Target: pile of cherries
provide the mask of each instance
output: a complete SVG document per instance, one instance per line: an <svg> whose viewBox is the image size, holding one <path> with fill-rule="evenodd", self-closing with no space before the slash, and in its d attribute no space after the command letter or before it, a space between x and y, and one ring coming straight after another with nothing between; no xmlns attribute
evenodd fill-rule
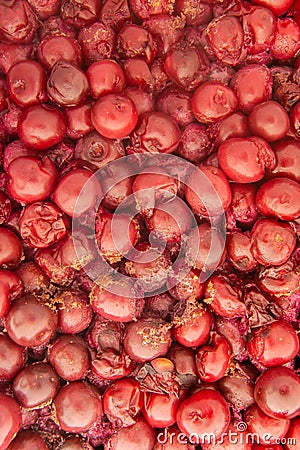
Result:
<svg viewBox="0 0 300 450"><path fill-rule="evenodd" d="M194 450L295 450L300 448L300 356L299 349L300 275L300 0L0 0L0 450ZM215 197L203 187L199 169L210 183L226 216L226 237L222 236ZM81 228L74 245L71 225L75 217ZM206 432L223 441L218 443L202 442ZM97 258L90 244L96 235L98 250ZM132 291L131 277L139 283L139 293ZM123 274L125 282L118 284L113 274ZM88 195L77 197L89 181ZM133 218L128 203L139 207ZM168 163L163 163L162 154L173 154ZM233 443L228 432L237 433L237 443ZM182 247L187 258L177 261ZM113 221L117 232L117 243L112 234ZM100 169L101 179L92 177ZM96 203L105 191L100 207ZM97 215L93 224L91 210Z"/></svg>

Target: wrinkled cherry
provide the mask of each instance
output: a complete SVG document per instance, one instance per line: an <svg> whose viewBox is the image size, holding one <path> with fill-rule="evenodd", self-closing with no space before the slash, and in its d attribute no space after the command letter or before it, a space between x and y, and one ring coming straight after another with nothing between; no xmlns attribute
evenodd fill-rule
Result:
<svg viewBox="0 0 300 450"><path fill-rule="evenodd" d="M51 100L59 106L75 106L81 104L87 96L89 92L89 85L88 80L84 72L80 69L67 61L59 60L52 68L50 75L47 82L47 92Z"/></svg>
<svg viewBox="0 0 300 450"><path fill-rule="evenodd" d="M25 208L20 218L20 232L23 239L30 245L36 248L44 248L49 246L66 236L68 223L59 209L53 204L45 202L38 202L30 205Z"/></svg>
<svg viewBox="0 0 300 450"><path fill-rule="evenodd" d="M136 423L135 417L144 406L143 396L140 390L140 386L138 382L130 378L115 381L105 392L103 398L103 408L104 412L110 421L117 426L127 427Z"/></svg>
<svg viewBox="0 0 300 450"><path fill-rule="evenodd" d="M230 359L232 351L229 344L226 339L222 336L216 333L212 333L211 340L211 345L204 346L197 350L195 357L196 366L198 377L203 381L210 382L214 382L222 378L226 373L229 367Z"/></svg>
<svg viewBox="0 0 300 450"><path fill-rule="evenodd" d="M216 81L210 81L200 85L193 94L192 101L192 107L194 115L199 122L206 123L211 123L226 118L236 110L237 106L237 99L233 91L225 85Z"/></svg>

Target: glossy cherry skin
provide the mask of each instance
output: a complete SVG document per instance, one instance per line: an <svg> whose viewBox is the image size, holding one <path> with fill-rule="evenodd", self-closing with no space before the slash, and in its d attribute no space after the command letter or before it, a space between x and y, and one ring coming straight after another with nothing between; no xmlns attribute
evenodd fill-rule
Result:
<svg viewBox="0 0 300 450"><path fill-rule="evenodd" d="M36 450L48 450L49 447L46 444L44 440L39 433L31 431L32 430L25 430L27 431L22 431L19 433L17 435L10 445L7 449L8 450L32 450L33 448Z"/></svg>
<svg viewBox="0 0 300 450"><path fill-rule="evenodd" d="M59 35L54 34L45 37L40 43L38 47L38 58L42 64L51 70L54 65L60 60L68 61L70 63L77 66L81 65L82 61L82 52L80 47L77 41L69 36Z"/></svg>
<svg viewBox="0 0 300 450"><path fill-rule="evenodd" d="M269 142L273 142L278 140L284 137L289 129L290 125L289 117L286 111L279 103L272 101L268 101L255 106L252 110L249 116L248 121L251 132L255 135L259 136L263 138Z"/></svg>
<svg viewBox="0 0 300 450"><path fill-rule="evenodd" d="M221 169L211 166L199 165L197 170L193 171L189 177L185 189L185 196L188 203L195 213L199 214L205 217L209 217L222 214L223 212L227 210L231 202L231 192L229 183L224 173ZM199 176L199 172L201 172L201 176ZM203 183L203 179L205 180L205 184Z"/></svg>
<svg viewBox="0 0 300 450"><path fill-rule="evenodd" d="M261 443L271 444L276 442L276 438L277 439L283 438L286 434L289 428L290 420L286 420L273 418L265 414L257 405L253 405L246 411L245 416L245 420L247 424L249 432L257 435L257 439Z"/></svg>
<svg viewBox="0 0 300 450"><path fill-rule="evenodd" d="M35 61L30 60L18 62L18 63L11 67L7 75L7 84L10 94L10 95L14 102L23 107L29 106L43 102L47 99L45 94L46 82L46 74L42 65Z"/></svg>
<svg viewBox="0 0 300 450"><path fill-rule="evenodd" d="M132 132L137 124L138 116L136 108L134 104L130 98L122 94L108 94L98 99L92 108L91 115L91 119L94 126L97 131L106 138L115 139L119 139L124 138Z"/></svg>
<svg viewBox="0 0 300 450"><path fill-rule="evenodd" d="M270 368L261 374L259 378L256 381L254 392L255 401L265 414L271 417L279 419L290 419L295 417L299 414L300 408L300 398L298 394L300 391L300 380L298 375L289 368L282 366L279 366Z"/></svg>
<svg viewBox="0 0 300 450"><path fill-rule="evenodd" d="M59 388L59 379L57 375L50 365L42 362L30 365L23 369L15 378L13 382L13 389L14 397L16 398L20 405L26 408L33 408L47 403L53 400Z"/></svg>
<svg viewBox="0 0 300 450"><path fill-rule="evenodd" d="M289 10L289 9L292 5L292 1L290 0L283 0L279 1L269 0L254 0L256 4L264 6L272 11L276 16L280 16Z"/></svg>
<svg viewBox="0 0 300 450"><path fill-rule="evenodd" d="M74 292L70 290L65 290L58 295L58 311L57 315L58 317L58 321L57 328L60 333L75 334L79 333L86 329L90 325L92 318L92 310L87 297L84 293L80 292Z"/></svg>
<svg viewBox="0 0 300 450"><path fill-rule="evenodd" d="M270 69L265 66L253 64L253 65L244 66L236 72L232 79L230 84L238 100L239 108L243 113L249 113L255 105L271 99L272 91L272 75Z"/></svg>
<svg viewBox="0 0 300 450"><path fill-rule="evenodd" d="M128 379L123 379L115 381L105 392L103 398L103 408L104 412L110 421L117 426L127 427L136 423L135 417L144 406L143 396L138 382L130 378Z"/></svg>
<svg viewBox="0 0 300 450"><path fill-rule="evenodd" d="M274 219L261 219L257 221L252 230L251 237L251 251L255 259L262 265L270 265L278 266L286 262L291 255L296 243L296 237L294 231L288 223L282 222L278 222Z"/></svg>
<svg viewBox="0 0 300 450"><path fill-rule="evenodd" d="M12 341L7 334L0 334L0 357L2 361L0 371L0 380L3 382L13 379L24 366L26 361L26 352L24 347L20 346Z"/></svg>
<svg viewBox="0 0 300 450"><path fill-rule="evenodd" d="M209 336L212 324L213 318L210 312L206 310L199 306L186 315L184 315L177 320L178 324L175 325L172 330L173 336L180 344L186 347L197 347L203 345L207 340Z"/></svg>
<svg viewBox="0 0 300 450"><path fill-rule="evenodd" d="M237 106L237 99L233 91L225 85L216 81L208 81L197 88L192 97L192 110L197 120L202 123L209 123L226 118L236 110Z"/></svg>
<svg viewBox="0 0 300 450"><path fill-rule="evenodd" d="M68 223L60 210L53 204L46 202L38 202L30 205L25 208L20 219L20 232L23 239L30 245L36 248L44 248L49 246L66 236Z"/></svg>
<svg viewBox="0 0 300 450"><path fill-rule="evenodd" d="M156 428L168 427L172 425L176 422L176 414L180 401L177 395L173 394L163 394L147 393L147 391L144 395L144 401L145 405L143 411L143 415L151 427Z"/></svg>
<svg viewBox="0 0 300 450"><path fill-rule="evenodd" d="M230 419L229 408L224 398L218 392L211 389L203 389L192 395L180 403L177 413L177 423L180 430L188 436L194 433L200 438L207 433L213 433L216 438L221 436L229 428Z"/></svg>
<svg viewBox="0 0 300 450"><path fill-rule="evenodd" d="M197 351L195 358L197 372L199 377L203 381L210 382L214 382L222 378L226 373L228 369L232 352L229 344L226 339L222 336L216 333L212 333L211 340L213 345L208 345L201 347Z"/></svg>
<svg viewBox="0 0 300 450"><path fill-rule="evenodd" d="M300 185L296 181L283 177L281 178L273 178L262 185L257 192L256 201L258 209L264 216L275 217L279 219L288 221L295 219L300 216Z"/></svg>
<svg viewBox="0 0 300 450"><path fill-rule="evenodd" d="M77 217L89 210L95 205L97 194L100 194L100 185L95 177L91 179L93 173L86 169L78 169L80 168L72 170L62 177L57 186L53 194L53 200L62 211L72 217Z"/></svg>
<svg viewBox="0 0 300 450"><path fill-rule="evenodd" d="M133 425L129 427L121 428L117 429L110 439L109 439L105 445L105 450L111 450L109 449L120 450L125 450L129 448L129 446L131 450L140 450L142 446L143 450L152 450L155 442L155 433L152 427L149 426L145 421L140 419Z"/></svg>
<svg viewBox="0 0 300 450"><path fill-rule="evenodd" d="M17 402L13 398L8 396L1 392L0 395L0 432L0 450L6 450L8 446L21 428L21 412L20 407Z"/></svg>
<svg viewBox="0 0 300 450"><path fill-rule="evenodd" d="M94 98L113 93L120 93L125 87L125 76L123 71L120 65L113 60L104 60L95 62L91 65L89 67L86 73L90 86L91 94Z"/></svg>
<svg viewBox="0 0 300 450"><path fill-rule="evenodd" d="M16 200L25 203L32 203L37 201L44 200L50 196L54 189L57 178L57 171L55 166L48 157L41 160L36 157L24 156L16 159L9 165L8 170L9 179L8 190L11 196Z"/></svg>
<svg viewBox="0 0 300 450"><path fill-rule="evenodd" d="M62 429L67 432L78 433L86 431L98 421L101 417L103 412L102 407L102 403L100 395L97 390L93 386L86 382L78 381L74 381L62 387L56 396L53 402L55 409L58 422L61 428Z"/></svg>
<svg viewBox="0 0 300 450"><path fill-rule="evenodd" d="M90 366L90 356L89 351L83 339L78 336L63 335L57 338L54 343L50 348L48 354L48 358L50 363L58 375L65 380L72 381L79 380L85 376Z"/></svg>
<svg viewBox="0 0 300 450"><path fill-rule="evenodd" d="M118 295L105 289L105 287L98 285L95 286L90 294L90 302L92 307L95 312L105 318L120 322L130 322L136 319L141 314L144 303L143 299L135 298L133 290L129 284L127 286L125 281L119 293L123 295ZM118 288L118 284L111 280L110 286L115 285L115 289Z"/></svg>
<svg viewBox="0 0 300 450"><path fill-rule="evenodd" d="M149 90L153 90L154 79L151 73L150 68L145 60L140 57L136 57L125 60L123 64L126 82L128 86L133 86L138 87L142 89Z"/></svg>
<svg viewBox="0 0 300 450"><path fill-rule="evenodd" d="M67 108L64 110L67 122L67 135L72 139L79 139L91 132L93 128L91 121L91 111L92 103L89 101L84 102L84 103L74 107Z"/></svg>
<svg viewBox="0 0 300 450"><path fill-rule="evenodd" d="M17 273L2 269L0 272L0 318L5 317L8 311L10 306L10 302L22 295L23 291L23 285L22 281Z"/></svg>
<svg viewBox="0 0 300 450"><path fill-rule="evenodd" d="M212 123L209 127L209 133L215 141L214 143L217 148L220 144L228 139L235 137L246 137L250 134L247 117L243 114L239 112L234 112L234 113L225 118L220 121Z"/></svg>
<svg viewBox="0 0 300 450"><path fill-rule="evenodd" d="M242 138L232 138L227 140L221 144L218 150L218 160L220 168L222 169L230 180L240 183L248 183L258 181L264 177L265 171L267 169L272 170L274 167L276 162L274 153L268 143L261 138L254 136L256 137Z"/></svg>
<svg viewBox="0 0 300 450"><path fill-rule="evenodd" d="M88 80L84 72L80 69L67 61L59 60L52 68L50 75L47 82L47 92L51 100L59 106L75 106L81 104L87 96L90 90Z"/></svg>
<svg viewBox="0 0 300 450"><path fill-rule="evenodd" d="M270 367L282 365L292 360L297 354L299 350L299 340L295 330L289 323L282 321L274 321L273 323L257 328L252 331L252 336L247 344L247 349L251 358L266 367Z"/></svg>
<svg viewBox="0 0 300 450"><path fill-rule="evenodd" d="M162 112L149 112L151 113L146 113L141 117L137 127L131 138L134 151L137 153L171 153L176 150L180 139L180 131L178 125L172 117Z"/></svg>
<svg viewBox="0 0 300 450"><path fill-rule="evenodd" d="M18 133L21 139L24 143L27 146L37 150L44 150L57 144L60 143L66 131L66 122L63 113L57 109L44 105L36 105L24 109L18 127Z"/></svg>
<svg viewBox="0 0 300 450"><path fill-rule="evenodd" d="M0 226L0 264L3 269L11 269L17 267L21 261L23 255L23 251L21 243L19 238L14 232L7 228Z"/></svg>
<svg viewBox="0 0 300 450"><path fill-rule="evenodd" d="M134 361L141 362L149 361L156 357L165 355L167 352L171 344L171 334L169 328L166 323L150 320L141 319L137 321L129 323L126 328L124 339L124 347L126 352Z"/></svg>
<svg viewBox="0 0 300 450"><path fill-rule="evenodd" d="M243 19L243 26L246 37L250 37L249 42L246 42L247 52L254 55L265 51L269 49L274 38L276 21L274 15L268 7L264 7L263 0L261 1L262 6L255 6L251 5L245 12ZM260 0L253 2L259 4Z"/></svg>
<svg viewBox="0 0 300 450"><path fill-rule="evenodd" d="M57 326L57 318L54 312L50 310L50 308L39 301L32 295L29 295L15 300L12 304L10 309L6 317L6 326L9 337L16 343L25 347L34 347L42 345L48 342L54 334Z"/></svg>

